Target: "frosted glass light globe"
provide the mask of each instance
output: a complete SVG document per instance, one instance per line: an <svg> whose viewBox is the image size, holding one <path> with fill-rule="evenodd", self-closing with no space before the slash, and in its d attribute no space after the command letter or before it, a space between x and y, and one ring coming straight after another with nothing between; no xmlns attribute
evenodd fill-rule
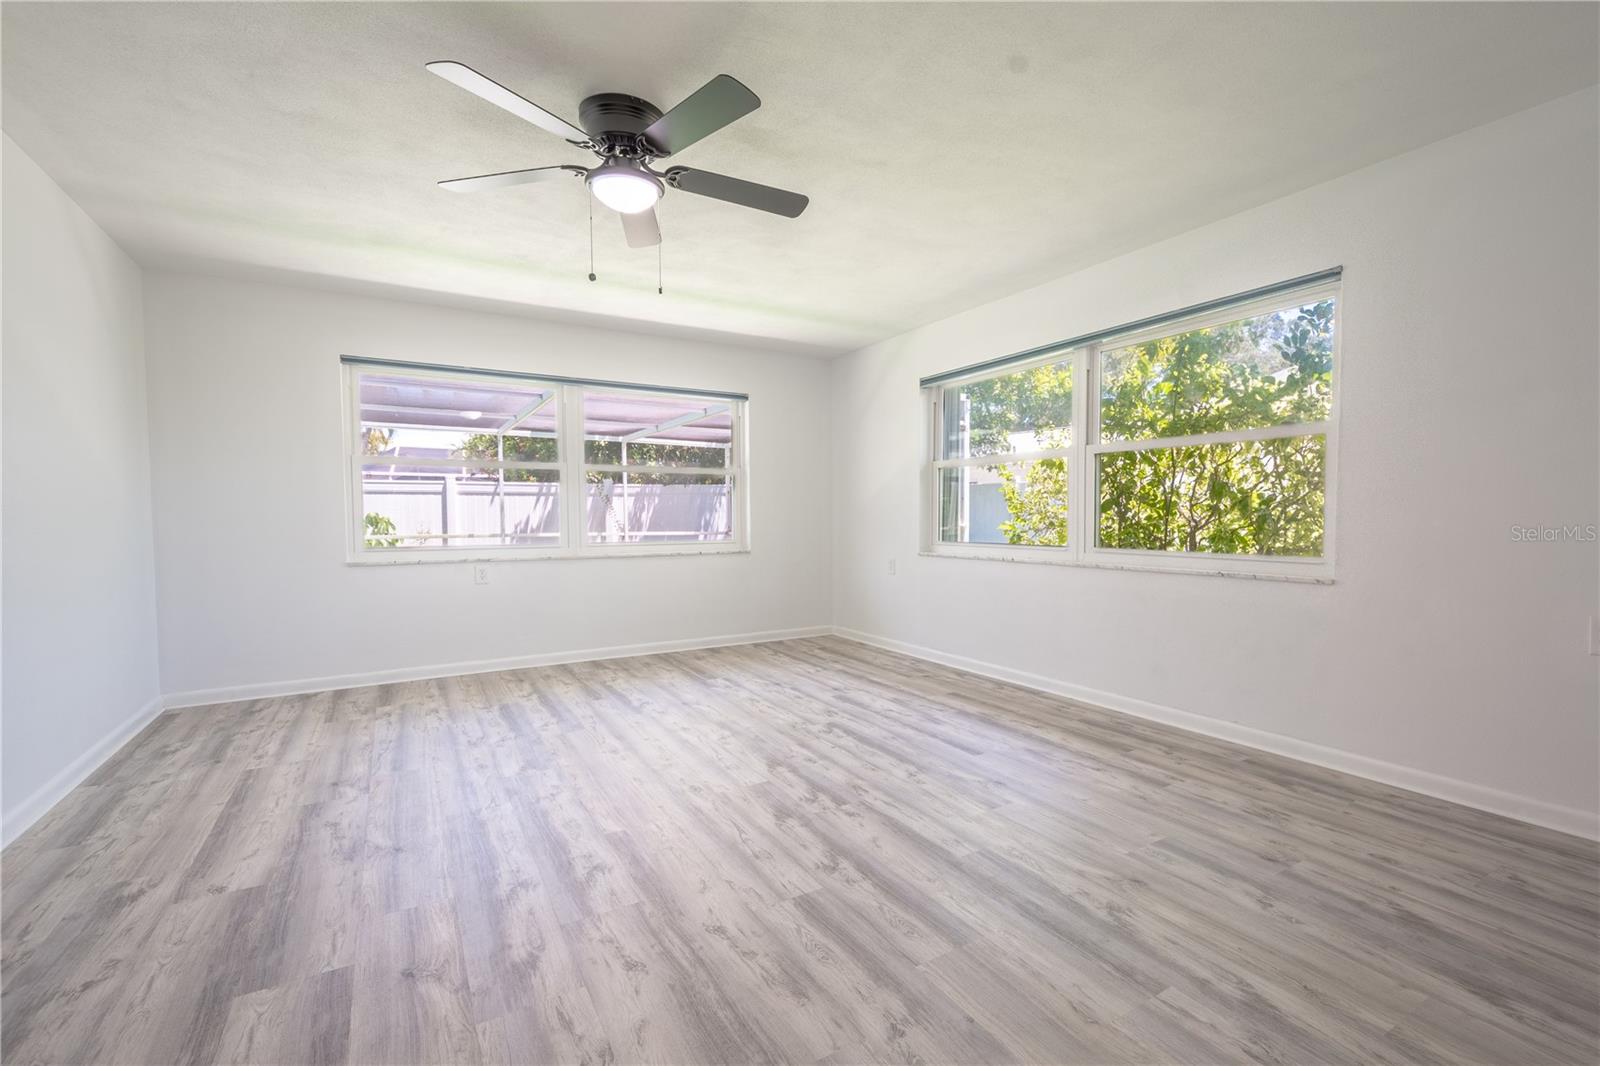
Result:
<svg viewBox="0 0 1600 1066"><path fill-rule="evenodd" d="M607 165L598 168L589 176L588 183L596 198L607 207L624 214L638 213L651 209L661 196L663 189L660 182L650 175L631 168Z"/></svg>

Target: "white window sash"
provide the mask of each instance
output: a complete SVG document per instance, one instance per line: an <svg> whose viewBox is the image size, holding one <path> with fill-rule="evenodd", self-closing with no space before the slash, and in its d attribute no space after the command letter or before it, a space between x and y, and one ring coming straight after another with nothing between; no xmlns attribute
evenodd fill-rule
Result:
<svg viewBox="0 0 1600 1066"><path fill-rule="evenodd" d="M376 455L364 454L359 457L362 468L391 467L420 467L432 469L496 469L563 470L563 464L558 462L469 458L450 458Z"/></svg>
<svg viewBox="0 0 1600 1066"><path fill-rule="evenodd" d="M677 474L703 476L732 476L733 467L696 467L644 464L585 464L584 472L643 474Z"/></svg>
<svg viewBox="0 0 1600 1066"><path fill-rule="evenodd" d="M1005 465L1010 463L1069 457L1078 450L1076 446L1068 446L1062 448L1017 452L989 454L952 459L936 460L933 465L937 469L945 469Z"/></svg>
<svg viewBox="0 0 1600 1066"><path fill-rule="evenodd" d="M1294 423L1277 426L1168 437L1146 438L1135 441L1111 441L1089 446L1088 451L1092 454L1103 454L1155 450L1324 435L1331 430L1331 421L1320 421L1311 423Z"/></svg>

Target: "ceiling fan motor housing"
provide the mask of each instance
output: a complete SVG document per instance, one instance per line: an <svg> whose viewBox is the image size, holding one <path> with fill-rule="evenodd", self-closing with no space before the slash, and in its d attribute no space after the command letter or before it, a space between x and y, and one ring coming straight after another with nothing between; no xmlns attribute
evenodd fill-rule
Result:
<svg viewBox="0 0 1600 1066"><path fill-rule="evenodd" d="M579 107L580 122L604 155L635 157L642 154L639 135L664 113L649 101L631 95L618 93L601 93L584 98Z"/></svg>

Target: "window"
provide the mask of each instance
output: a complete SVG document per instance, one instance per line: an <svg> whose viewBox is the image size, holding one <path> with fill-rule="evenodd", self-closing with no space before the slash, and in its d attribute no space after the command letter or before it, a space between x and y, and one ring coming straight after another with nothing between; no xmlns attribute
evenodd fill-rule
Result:
<svg viewBox="0 0 1600 1066"><path fill-rule="evenodd" d="M467 371L452 371L346 359L352 560L361 561L526 557L741 550L744 546L742 428L745 397Z"/></svg>
<svg viewBox="0 0 1600 1066"><path fill-rule="evenodd" d="M666 544L731 540L734 535L731 462L734 428L734 401L709 402L693 398L593 391L583 394L584 472L589 500L585 538L591 544Z"/></svg>
<svg viewBox="0 0 1600 1066"><path fill-rule="evenodd" d="M1327 579L1332 565L1329 491L1334 449L1337 274L1061 345L1043 353L926 380L931 416L929 551L946 554Z"/></svg>
<svg viewBox="0 0 1600 1066"><path fill-rule="evenodd" d="M1065 357L1013 372L942 388L940 400L940 453L937 462L941 542L966 544L1068 545L1069 537L1067 485L1072 456L1073 361Z"/></svg>

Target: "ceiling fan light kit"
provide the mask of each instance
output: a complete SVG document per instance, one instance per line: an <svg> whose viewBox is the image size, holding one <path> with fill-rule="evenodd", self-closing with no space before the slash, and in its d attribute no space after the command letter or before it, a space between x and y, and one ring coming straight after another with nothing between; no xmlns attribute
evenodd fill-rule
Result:
<svg viewBox="0 0 1600 1066"><path fill-rule="evenodd" d="M587 183L594 196L604 205L622 214L633 214L653 208L664 192L665 187L660 179L646 170L637 161L618 158L610 160L588 172Z"/></svg>
<svg viewBox="0 0 1600 1066"><path fill-rule="evenodd" d="M661 238L654 205L671 188L792 218L805 211L809 198L797 193L678 165L659 173L650 167L655 160L674 155L759 107L760 99L731 75L718 75L665 114L648 101L621 93L602 93L586 97L579 106L580 128L463 64L449 60L427 63L428 71L600 158L599 165L588 168L566 164L442 181L439 187L462 192L542 182L564 175L583 176L595 199L620 214L628 244L635 247L659 246Z"/></svg>

